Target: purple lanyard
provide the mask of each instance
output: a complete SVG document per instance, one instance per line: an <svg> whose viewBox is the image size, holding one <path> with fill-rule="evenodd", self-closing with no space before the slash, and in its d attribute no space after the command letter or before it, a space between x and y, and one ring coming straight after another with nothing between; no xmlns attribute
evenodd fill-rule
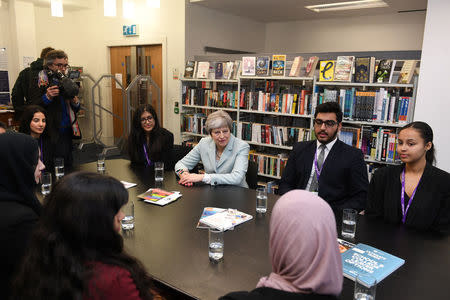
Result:
<svg viewBox="0 0 450 300"><path fill-rule="evenodd" d="M405 192L405 170L403 170L402 173L402 179L401 183L402 183L401 195L401 199L402 217L402 223L404 224L406 220L406 216L409 208L415 195L418 185L420 184L421 178L420 178L418 183L413 192L410 198L407 206L405 211L404 201L405 202L404 196Z"/></svg>
<svg viewBox="0 0 450 300"><path fill-rule="evenodd" d="M145 144L144 142L143 147L144 151L146 160L147 162L147 166L151 166L152 165L152 161L148 158L148 155L147 150Z"/></svg>
<svg viewBox="0 0 450 300"><path fill-rule="evenodd" d="M43 146L42 137L40 137L40 158L42 162L44 161L43 156Z"/></svg>
<svg viewBox="0 0 450 300"><path fill-rule="evenodd" d="M319 182L319 179L321 172L323 168L324 163L322 163L322 165L319 171L317 160L317 150L316 148L314 163L316 174L317 182ZM325 151L325 149L321 150L324 151Z"/></svg>

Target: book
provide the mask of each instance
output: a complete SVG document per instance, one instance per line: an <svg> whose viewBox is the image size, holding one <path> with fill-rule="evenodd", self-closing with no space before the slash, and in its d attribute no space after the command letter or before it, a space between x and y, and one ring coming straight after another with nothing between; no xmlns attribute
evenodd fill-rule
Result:
<svg viewBox="0 0 450 300"><path fill-rule="evenodd" d="M300 73L303 60L303 57L299 56L297 57L295 57L293 62L292 67L289 74L289 77L296 77L300 76Z"/></svg>
<svg viewBox="0 0 450 300"><path fill-rule="evenodd" d="M208 79L210 63L208 62L198 62L197 69L197 76L195 76L199 79Z"/></svg>
<svg viewBox="0 0 450 300"><path fill-rule="evenodd" d="M261 57L257 57L256 60L256 70L255 72L257 76L268 76L269 74L269 70L270 58L267 56L263 56Z"/></svg>
<svg viewBox="0 0 450 300"><path fill-rule="evenodd" d="M124 181L120 181L124 186L126 189L132 188L133 187L138 185L136 183L132 183Z"/></svg>
<svg viewBox="0 0 450 300"><path fill-rule="evenodd" d="M157 188L150 188L150 189L146 191L146 192L139 195L136 197L143 199L144 201L145 202L158 205L163 206L176 200L182 196L183 195L179 192L170 192Z"/></svg>
<svg viewBox="0 0 450 300"><path fill-rule="evenodd" d="M330 61L320 61L319 67L320 69L320 81L333 81L334 79L334 70L336 61L332 60L328 60Z"/></svg>
<svg viewBox="0 0 450 300"><path fill-rule="evenodd" d="M225 64L224 62L223 75L223 79L231 79L233 68L234 63L232 62L226 62Z"/></svg>
<svg viewBox="0 0 450 300"><path fill-rule="evenodd" d="M337 239L340 253L343 253L352 248L356 245L352 243L338 238Z"/></svg>
<svg viewBox="0 0 450 300"><path fill-rule="evenodd" d="M371 71L370 68L370 61L371 57L358 57L356 58L355 59L355 72L354 81L358 83L368 83L371 81L369 80Z"/></svg>
<svg viewBox="0 0 450 300"><path fill-rule="evenodd" d="M195 61L187 61L186 63L184 75L184 78L193 78L194 73Z"/></svg>
<svg viewBox="0 0 450 300"><path fill-rule="evenodd" d="M251 215L238 211L239 210L229 208L221 212L217 212L213 214L200 219L200 223L207 225L213 228L225 231L230 229L253 218Z"/></svg>
<svg viewBox="0 0 450 300"><path fill-rule="evenodd" d="M334 76L334 81L349 82L353 81L352 80L353 69L353 65L355 58L354 56L338 56L336 62Z"/></svg>
<svg viewBox="0 0 450 300"><path fill-rule="evenodd" d="M286 59L286 55L273 55L272 58L272 76L285 76L285 69Z"/></svg>
<svg viewBox="0 0 450 300"><path fill-rule="evenodd" d="M379 83L388 83L391 75L392 67L392 60L386 59L382 59L379 63L377 68L376 75L376 82Z"/></svg>
<svg viewBox="0 0 450 300"><path fill-rule="evenodd" d="M203 210L202 214L199 221L198 220L197 228L202 229L207 229L211 227L209 226L201 223L201 220L204 218L226 210L225 208L209 207L205 207Z"/></svg>
<svg viewBox="0 0 450 300"><path fill-rule="evenodd" d="M306 71L305 76L309 77L313 77L317 66L318 60L319 62L319 57L315 56L311 57L310 57L306 66Z"/></svg>
<svg viewBox="0 0 450 300"><path fill-rule="evenodd" d="M223 68L223 63L221 62L217 62L215 66L215 79L222 79L223 75L224 67Z"/></svg>
<svg viewBox="0 0 450 300"><path fill-rule="evenodd" d="M231 78L236 79L240 76L241 72L241 62L240 60L236 60L234 63L232 73Z"/></svg>
<svg viewBox="0 0 450 300"><path fill-rule="evenodd" d="M405 260L365 244L360 243L341 254L342 258L343 270L344 276L352 280L355 280L356 276L362 273L369 274L376 278L377 283L381 282L385 278L405 263Z"/></svg>
<svg viewBox="0 0 450 300"><path fill-rule="evenodd" d="M415 60L406 60L403 65L401 69L399 77L397 83L404 84L409 84L413 76L417 65L417 61Z"/></svg>
<svg viewBox="0 0 450 300"><path fill-rule="evenodd" d="M245 76L255 76L256 66L256 57L242 57L242 75Z"/></svg>

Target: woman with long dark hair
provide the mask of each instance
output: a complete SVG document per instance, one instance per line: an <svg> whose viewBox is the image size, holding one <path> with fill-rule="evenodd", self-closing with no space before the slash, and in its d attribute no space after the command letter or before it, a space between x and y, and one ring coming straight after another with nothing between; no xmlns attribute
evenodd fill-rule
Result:
<svg viewBox="0 0 450 300"><path fill-rule="evenodd" d="M172 133L160 126L156 112L150 104L143 104L136 109L133 115L132 125L127 144L127 151L132 163L148 166L153 166L154 162L161 161L165 163L165 169L171 169L171 153L173 148L174 138Z"/></svg>
<svg viewBox="0 0 450 300"><path fill-rule="evenodd" d="M365 215L380 217L392 223L398 223L421 230L437 231L445 234L449 234L450 214L450 174L438 168L433 166L434 158L433 131L426 122L415 121L399 129L397 151L403 164L381 168L375 172L369 186L368 200Z"/></svg>
<svg viewBox="0 0 450 300"><path fill-rule="evenodd" d="M137 260L124 252L122 238L119 233L124 215L120 208L128 202L128 193L119 181L111 177L94 173L77 172L66 176L56 184L47 199L39 225L34 234L29 248L14 284L13 299L110 299L153 299L150 289L153 285L151 279Z"/></svg>
<svg viewBox="0 0 450 300"><path fill-rule="evenodd" d="M45 109L40 106L36 105L28 105L24 111L20 123L19 132L27 134L34 138L38 143L40 150L41 160L45 165L47 169L51 171L53 168L53 162L54 158L52 152L53 147L49 129L47 127L47 114Z"/></svg>
<svg viewBox="0 0 450 300"><path fill-rule="evenodd" d="M0 270L0 289L3 297L7 300L10 290L10 285L13 272L16 270L28 246L29 238L33 229L36 225L41 211L41 205L36 197L34 189L39 180L41 173L44 167L39 158L39 149L35 140L27 135L19 133L8 132L0 135L0 155L1 159L0 176L0 255L2 262Z"/></svg>

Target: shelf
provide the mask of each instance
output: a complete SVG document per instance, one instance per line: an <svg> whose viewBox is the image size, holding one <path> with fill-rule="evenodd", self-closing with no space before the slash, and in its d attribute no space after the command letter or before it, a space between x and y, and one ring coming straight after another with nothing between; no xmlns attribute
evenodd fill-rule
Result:
<svg viewBox="0 0 450 300"><path fill-rule="evenodd" d="M393 165L398 165L402 163L400 162L392 162L380 161L372 159L365 158L365 161L368 163L376 163L380 164Z"/></svg>
<svg viewBox="0 0 450 300"><path fill-rule="evenodd" d="M236 111L239 110L235 108L219 107L203 106L197 105L189 105L183 104L180 106L184 107L193 108L206 109L223 110L232 111Z"/></svg>
<svg viewBox="0 0 450 300"><path fill-rule="evenodd" d="M282 80L299 81L303 80L308 81L313 81L313 77L295 77L277 76L240 76L239 78L242 80Z"/></svg>
<svg viewBox="0 0 450 300"><path fill-rule="evenodd" d="M201 137L205 137L208 135L194 133L190 132L181 132L182 136L183 134L186 135L197 136Z"/></svg>
<svg viewBox="0 0 450 300"><path fill-rule="evenodd" d="M194 78L190 79L186 78L182 78L179 80L189 82L217 82L234 83L238 83L238 80L234 79L202 79Z"/></svg>
<svg viewBox="0 0 450 300"><path fill-rule="evenodd" d="M407 84L387 83L365 83L345 82L324 82L316 81L316 85L321 86L345 86L366 87L401 87L406 88L406 87L410 88L414 87L414 84Z"/></svg>
<svg viewBox="0 0 450 300"><path fill-rule="evenodd" d="M387 123L375 122L361 121L343 120L342 123L352 124L359 125L379 126L382 127L395 127L400 128L406 125L406 123L402 124L394 123Z"/></svg>
<svg viewBox="0 0 450 300"><path fill-rule="evenodd" d="M262 173L257 172L259 173L256 175L275 179L281 179L281 176L276 176Z"/></svg>
<svg viewBox="0 0 450 300"><path fill-rule="evenodd" d="M250 113L265 114L275 115L282 116L294 117L307 118L312 118L312 115L301 115L285 113L273 112L263 111L249 110L245 109L241 109L240 112Z"/></svg>
<svg viewBox="0 0 450 300"><path fill-rule="evenodd" d="M291 150L294 148L291 146L286 146L271 144L259 143L251 141L243 140L249 144L253 145L269 147L283 149Z"/></svg>

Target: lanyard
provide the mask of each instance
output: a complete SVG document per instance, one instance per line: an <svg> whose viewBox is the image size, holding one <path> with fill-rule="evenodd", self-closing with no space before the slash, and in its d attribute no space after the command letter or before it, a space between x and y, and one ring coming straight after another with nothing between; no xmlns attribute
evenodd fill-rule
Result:
<svg viewBox="0 0 450 300"><path fill-rule="evenodd" d="M404 205L405 199L404 200L405 188L405 170L403 170L402 173L401 181L402 185L401 194L401 199L402 217L402 223L404 224L405 222L407 213L410 206L415 195L418 186L420 183L421 179L420 177L419 181L412 194L407 205L406 210Z"/></svg>
<svg viewBox="0 0 450 300"><path fill-rule="evenodd" d="M151 166L153 164L152 162L148 157L147 149L146 148L145 144L144 142L143 147L144 151L146 160L147 162L147 166Z"/></svg>
<svg viewBox="0 0 450 300"><path fill-rule="evenodd" d="M322 162L322 167L321 165L320 171L318 167L317 156L317 150L316 148L314 163L316 174L317 182L319 182L319 178L324 165L324 162ZM325 149L322 149L322 151L325 151Z"/></svg>
<svg viewBox="0 0 450 300"><path fill-rule="evenodd" d="M42 162L44 161L43 156L43 146L42 137L39 138L40 142L40 158Z"/></svg>

